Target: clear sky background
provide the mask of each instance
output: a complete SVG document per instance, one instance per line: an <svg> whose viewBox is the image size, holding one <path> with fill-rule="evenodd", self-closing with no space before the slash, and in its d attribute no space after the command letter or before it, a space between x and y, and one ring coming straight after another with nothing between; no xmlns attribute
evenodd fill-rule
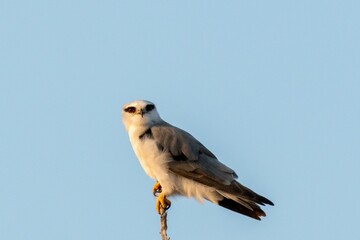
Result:
<svg viewBox="0 0 360 240"><path fill-rule="evenodd" d="M120 113L122 104L138 99L147 99L156 103L161 116L167 121L190 132L217 155L220 160L236 170L242 183L272 200L276 206L263 208L269 215L259 222L209 203L202 205L191 199L175 198L168 215L169 235L173 240L188 239L245 239L249 240L360 239L360 33L360 1L276 1L229 1L165 0L45 1L0 0L0 240L78 240L159 239L159 218L155 210L155 200L151 193L153 182L143 171L132 150L121 121Z"/></svg>

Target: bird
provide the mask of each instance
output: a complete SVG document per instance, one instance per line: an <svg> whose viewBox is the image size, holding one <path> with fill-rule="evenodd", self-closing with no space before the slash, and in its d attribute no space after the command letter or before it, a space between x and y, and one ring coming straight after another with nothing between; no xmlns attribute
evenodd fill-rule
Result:
<svg viewBox="0 0 360 240"><path fill-rule="evenodd" d="M157 212L160 214L161 208L166 210L170 208L171 202L168 198L174 196L183 196L196 199L201 202L206 200L223 207L254 219L258 220L267 215L259 206L270 205L274 205L272 201L258 194L241 184L236 180L238 176L235 171L218 160L216 156L200 142L189 133L164 121L160 116L154 103L146 100L137 100L122 106L122 121L127 132L133 149L142 167L147 175L156 181L151 192L157 197L155 207Z"/></svg>

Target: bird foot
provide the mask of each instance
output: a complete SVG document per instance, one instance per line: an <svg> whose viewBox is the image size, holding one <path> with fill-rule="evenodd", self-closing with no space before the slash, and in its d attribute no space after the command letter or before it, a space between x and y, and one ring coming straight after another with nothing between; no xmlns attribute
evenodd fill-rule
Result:
<svg viewBox="0 0 360 240"><path fill-rule="evenodd" d="M153 187L152 192L155 197L159 195L162 191L162 188L159 182L156 182Z"/></svg>
<svg viewBox="0 0 360 240"><path fill-rule="evenodd" d="M157 196L156 205L156 209L159 214L161 214L161 208L166 209L164 210L168 210L171 206L171 201L167 199L164 193L160 193L158 197Z"/></svg>

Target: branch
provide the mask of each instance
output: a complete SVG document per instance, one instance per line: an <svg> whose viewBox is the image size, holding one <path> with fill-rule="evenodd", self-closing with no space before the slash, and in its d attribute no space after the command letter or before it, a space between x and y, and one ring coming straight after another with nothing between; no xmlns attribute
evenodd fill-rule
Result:
<svg viewBox="0 0 360 240"><path fill-rule="evenodd" d="M160 234L162 238L162 240L170 240L170 239L167 235L167 209L165 209L161 207L160 208L160 223L161 229Z"/></svg>

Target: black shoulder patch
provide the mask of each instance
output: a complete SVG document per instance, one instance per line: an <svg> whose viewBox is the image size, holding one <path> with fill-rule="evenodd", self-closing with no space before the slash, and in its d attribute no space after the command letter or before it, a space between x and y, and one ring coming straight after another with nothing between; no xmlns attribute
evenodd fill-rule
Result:
<svg viewBox="0 0 360 240"><path fill-rule="evenodd" d="M160 144L157 143L157 147L159 151L164 152L165 151L164 147Z"/></svg>
<svg viewBox="0 0 360 240"><path fill-rule="evenodd" d="M171 154L172 158L176 161L185 161L189 159L182 153L181 153L178 155Z"/></svg>
<svg viewBox="0 0 360 240"><path fill-rule="evenodd" d="M147 129L144 133L139 136L139 139L143 140L145 136L146 137L152 139L153 139L153 135L150 127L149 129Z"/></svg>

